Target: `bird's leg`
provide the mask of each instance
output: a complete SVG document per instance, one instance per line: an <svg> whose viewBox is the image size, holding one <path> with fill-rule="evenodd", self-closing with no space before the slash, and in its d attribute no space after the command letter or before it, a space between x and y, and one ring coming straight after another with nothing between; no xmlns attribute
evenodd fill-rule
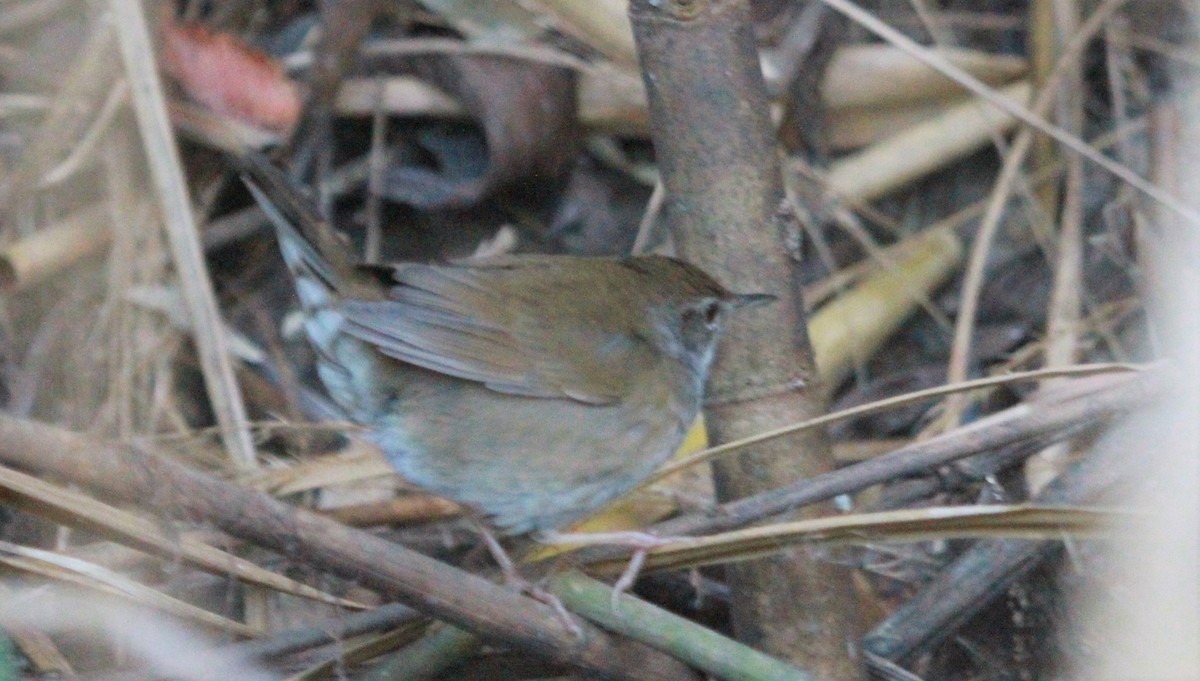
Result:
<svg viewBox="0 0 1200 681"><path fill-rule="evenodd" d="M488 551L501 570L503 583L508 587L533 598L551 607L567 629L574 635L581 638L583 634L582 630L572 618L560 599L542 587L532 583L520 575L512 559L485 523L475 517L471 520L480 534Z"/></svg>
<svg viewBox="0 0 1200 681"><path fill-rule="evenodd" d="M662 537L647 532L635 531L602 532L594 533L562 533L554 531L541 531L535 538L542 543L583 546L594 545L617 545L630 547L633 551L629 564L614 584L611 599L611 605L614 610L617 608L619 596L633 586L638 577L650 550L662 546L692 539L688 537Z"/></svg>
<svg viewBox="0 0 1200 681"><path fill-rule="evenodd" d="M485 546L502 573L503 582L507 585L522 585L526 583L516 570L514 562L486 524L478 519L472 518L473 523L480 534Z"/></svg>

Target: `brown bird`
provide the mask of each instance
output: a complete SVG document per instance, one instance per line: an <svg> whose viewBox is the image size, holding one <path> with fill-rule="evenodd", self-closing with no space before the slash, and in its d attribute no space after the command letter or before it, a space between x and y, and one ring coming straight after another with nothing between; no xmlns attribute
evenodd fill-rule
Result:
<svg viewBox="0 0 1200 681"><path fill-rule="evenodd" d="M696 266L673 258L654 256L614 258L526 255L428 265L356 266L349 246L318 213L313 203L263 157L251 154L240 161L243 178L276 227L281 252L292 273L305 316L305 330L317 352L317 372L331 396L351 420L363 425L397 471L412 483L478 511L504 533L554 537L553 531L588 515L635 487L674 452L701 408L705 382L720 333L732 309L773 300L770 295L734 295Z"/></svg>

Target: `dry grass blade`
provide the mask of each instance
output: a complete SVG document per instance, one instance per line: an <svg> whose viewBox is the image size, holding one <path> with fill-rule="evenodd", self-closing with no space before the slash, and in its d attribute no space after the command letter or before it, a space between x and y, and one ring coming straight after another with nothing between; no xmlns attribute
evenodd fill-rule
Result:
<svg viewBox="0 0 1200 681"><path fill-rule="evenodd" d="M117 29L127 77L131 87L142 139L167 225L167 229L181 285L193 325L195 339L212 406L221 427L225 447L238 466L249 468L256 466L256 455L249 433L245 407L238 389L209 275L207 270L189 195L168 114L142 5L132 0L111 0L110 6Z"/></svg>
<svg viewBox="0 0 1200 681"><path fill-rule="evenodd" d="M959 94L962 89L935 70L887 45L841 47L825 80L825 104L836 112L830 118L831 134L835 139L856 138L855 147L939 113L949 101L947 83ZM582 63L570 60L569 54L529 46L524 55L550 58L554 55L579 69L579 116L586 129L638 136L647 136L649 124L645 88L636 73L611 62ZM467 113L461 103L441 90L411 75L390 75L383 79L356 77L346 79L339 90L336 107L341 114L367 117L378 108L391 115L463 119ZM965 50L944 50L947 59L990 84L1005 85L1028 70L1024 60ZM218 122L178 102L172 102L172 118L187 133L214 146L228 146L227 122ZM437 49L463 51L462 46L444 40L407 40L409 52ZM308 53L298 53L288 60L293 66L306 65L312 60ZM375 40L364 47L369 51L389 42ZM483 40L482 45L502 45ZM248 144L261 143L248 137ZM380 79L384 90L379 97ZM764 72L770 70L764 60Z"/></svg>
<svg viewBox="0 0 1200 681"><path fill-rule="evenodd" d="M1172 212L1194 224L1200 224L1200 214L1185 204L1142 177L1125 165L1108 158L1080 138L1034 114L1009 98L1001 96L973 76L942 58L932 50L925 48L879 20L849 0L821 0L890 43L905 50L946 75L999 108L1014 116L1024 123L1051 137L1072 151L1081 155L1141 192Z"/></svg>
<svg viewBox="0 0 1200 681"><path fill-rule="evenodd" d="M1080 346L1082 305L1085 297L1083 277L1084 269L1083 225L1085 210L1083 194L1085 185L1083 163L1079 156L1069 156L1063 196L1053 286L1047 309L1045 363L1047 367L1067 366L1077 361ZM1067 443L1059 443L1036 454L1025 462L1025 476L1030 495L1035 495L1068 467L1072 447ZM1085 89L1081 65L1076 65L1075 71L1068 76L1058 109L1058 122L1076 134L1082 133L1084 117L1082 93ZM1061 47L1062 37L1077 34L1079 26L1079 6L1072 0L1051 2L1057 25L1055 47Z"/></svg>
<svg viewBox="0 0 1200 681"><path fill-rule="evenodd" d="M233 153L239 153L247 148L261 149L279 144L281 138L278 134L232 118L214 113L189 102L171 101L168 105L171 120L181 134L213 148Z"/></svg>
<svg viewBox="0 0 1200 681"><path fill-rule="evenodd" d="M240 479L241 483L277 496L284 496L329 486L354 483L376 478L396 475L395 469L389 465L380 452L373 447L360 447L351 452L314 458L286 468L251 472Z"/></svg>
<svg viewBox="0 0 1200 681"><path fill-rule="evenodd" d="M76 176L89 159L93 158L101 141L105 138L107 132L114 119L127 103L128 87L126 81L120 79L109 93L96 118L90 127L68 155L53 168L46 171L39 181L39 189L63 183Z"/></svg>
<svg viewBox="0 0 1200 681"><path fill-rule="evenodd" d="M385 633L367 637L345 646L331 659L325 660L289 677L284 681L310 681L315 679L326 678L336 674L340 669L367 661L396 650L417 640L428 628L428 620L421 619L407 624Z"/></svg>
<svg viewBox="0 0 1200 681"><path fill-rule="evenodd" d="M11 220L19 210L19 205L32 195L31 188L37 185L45 168L68 153L87 127L87 117L79 115L81 111L96 106L109 91L116 71L111 59L107 58L113 46L113 29L107 22L96 22L83 45L79 49L68 72L61 77L61 85L17 162L6 175L4 188L0 188L0 201Z"/></svg>
<svg viewBox="0 0 1200 681"><path fill-rule="evenodd" d="M415 116L420 115L439 118L463 119L467 117L465 108L456 100L442 90L413 76L402 75L383 78L347 79L338 92L336 106L339 113L351 115L368 115L374 110L381 110L393 116Z"/></svg>
<svg viewBox="0 0 1200 681"><path fill-rule="evenodd" d="M251 562L201 542L186 537L169 535L153 522L105 504L83 494L53 485L6 467L0 467L0 491L5 503L61 524L90 530L112 540L170 559L180 559L194 566L215 574L234 576L243 581L311 600L359 610L367 606L336 597L260 567Z"/></svg>
<svg viewBox="0 0 1200 681"><path fill-rule="evenodd" d="M60 678L74 678L76 673L72 665L59 649L57 644L42 629L15 622L5 622L5 630L19 650L27 659L35 672L44 675L54 675ZM5 585L0 584L0 599L7 602L13 602L17 595L14 590Z"/></svg>
<svg viewBox="0 0 1200 681"><path fill-rule="evenodd" d="M543 34L545 30L537 15L516 2L477 2L473 0L421 0L421 4L431 12L439 15L450 25L461 32L472 42L488 45L501 45L525 42Z"/></svg>
<svg viewBox="0 0 1200 681"><path fill-rule="evenodd" d="M637 54L627 13L627 3L623 0L595 0L586 3L575 0L534 0L523 4L532 5L542 10L542 22L549 18L555 28L589 45L624 68L635 69L637 65Z"/></svg>
<svg viewBox="0 0 1200 681"><path fill-rule="evenodd" d="M793 424L707 449L685 459L663 466L644 484L648 484L680 470L735 450L795 432L826 425L831 423L944 395L971 391L1014 382L1071 376L1076 377L1143 370L1137 365L1112 363L1108 364L1088 364L1069 367L1021 372L955 383L893 397L831 413L799 423Z"/></svg>
<svg viewBox="0 0 1200 681"><path fill-rule="evenodd" d="M0 541L0 563L14 569L73 584L105 593L117 595L190 621L240 636L253 637L262 634L257 629L215 614L166 595L154 589L138 583L110 570L83 560L47 551Z"/></svg>
<svg viewBox="0 0 1200 681"><path fill-rule="evenodd" d="M404 525L431 522L456 518L465 513L461 506L443 498L425 494L414 494L380 501L356 503L335 506L322 512L328 516L344 524L354 527L370 527L384 525Z"/></svg>
<svg viewBox="0 0 1200 681"><path fill-rule="evenodd" d="M75 678L77 675L69 660L58 649L53 640L42 631L14 624L6 627L6 632L37 674L44 678Z"/></svg>
<svg viewBox="0 0 1200 681"><path fill-rule="evenodd" d="M948 379L960 380L967 375L968 358L985 267L993 239L998 231L1011 192L1020 176L1023 159L1032 147L1034 137L1031 129L1024 129L1017 136L1005 157L972 247L963 279L961 300L948 367ZM1087 43L1087 38L1096 34L1107 19L1123 4L1124 0L1108 0L1097 8L1065 47L1053 71L1044 83L1032 107L1035 116L1046 115L1055 100L1054 95L1060 83L1064 82ZM934 427L941 428L957 423L967 403L962 398L952 397L947 403L942 416Z"/></svg>
<svg viewBox="0 0 1200 681"><path fill-rule="evenodd" d="M921 541L937 539L994 537L1040 539L1052 539L1064 536L1098 536L1121 514L1105 509L1029 506L967 506L892 511L788 522L749 528L696 539L682 538L676 542L651 549L646 559L645 567L655 569L678 569L748 560L774 554L798 544L848 544ZM616 559L593 564L601 572L618 573L625 568L626 560Z"/></svg>
<svg viewBox="0 0 1200 681"><path fill-rule="evenodd" d="M879 266L878 261L900 260L911 239L883 247L880 251L881 258L864 260L841 269L835 274L805 287L805 302L815 308L855 281L859 280L870 270ZM985 198L974 202L941 219L923 231L931 233L940 230L959 231L972 224L987 212L989 199ZM1104 150L1112 147L1124 136L1138 134L1146 128L1146 119L1141 117L1121 127L1094 138L1091 143L1098 149ZM1036 189L1056 181L1066 168L1064 163L1056 163L1033 174L1029 179L1030 187ZM827 174L824 178L813 169L802 164L793 164L792 170L801 176L828 181ZM856 210L869 208L865 203L843 195L843 200ZM893 125L888 128L889 132L894 131L897 126ZM790 172L788 182L793 181ZM832 167L836 169L836 161Z"/></svg>

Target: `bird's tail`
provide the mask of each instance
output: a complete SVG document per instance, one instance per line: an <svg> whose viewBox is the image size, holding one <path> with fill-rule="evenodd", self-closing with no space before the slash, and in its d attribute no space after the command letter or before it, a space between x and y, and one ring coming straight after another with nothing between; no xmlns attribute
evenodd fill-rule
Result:
<svg viewBox="0 0 1200 681"><path fill-rule="evenodd" d="M350 244L320 214L314 201L279 169L258 152L248 151L235 159L236 166L249 190L275 227L281 254L293 277L296 290L305 314L305 332L322 357L333 359L332 344L341 334L345 319L336 308L337 301L346 294L361 294L359 285L362 275L358 273Z"/></svg>
<svg viewBox="0 0 1200 681"><path fill-rule="evenodd" d="M236 158L235 163L243 181L275 227L286 264L298 275L316 277L325 286L336 291L344 284L343 279L355 268L349 245L343 237L334 230L320 214L314 201L277 167L261 154L251 150Z"/></svg>

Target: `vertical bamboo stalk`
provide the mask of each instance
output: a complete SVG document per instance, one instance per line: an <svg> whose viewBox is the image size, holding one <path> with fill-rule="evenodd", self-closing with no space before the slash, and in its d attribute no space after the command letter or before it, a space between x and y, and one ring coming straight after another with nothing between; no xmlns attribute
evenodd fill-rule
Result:
<svg viewBox="0 0 1200 681"><path fill-rule="evenodd" d="M797 218L787 211L766 96L746 0L633 0L630 11L648 96L654 144L667 196L665 210L679 253L739 292L769 292L779 297L775 304L737 314L723 340L709 383L706 416L713 442L725 442L823 412L792 247L798 234ZM847 571L802 552L730 567L735 631L740 639L770 653L798 661L818 678L851 679L862 675L848 654L855 635L856 610ZM833 462L823 435L812 433L762 444L714 467L719 495L724 499L738 498L831 470Z"/></svg>

